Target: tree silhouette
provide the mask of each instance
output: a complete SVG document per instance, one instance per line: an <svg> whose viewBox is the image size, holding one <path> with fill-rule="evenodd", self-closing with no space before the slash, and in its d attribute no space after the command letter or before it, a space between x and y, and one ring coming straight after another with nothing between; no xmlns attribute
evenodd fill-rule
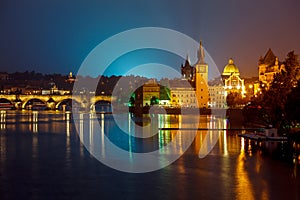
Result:
<svg viewBox="0 0 300 200"><path fill-rule="evenodd" d="M284 62L284 68L279 73L275 74L274 78L268 90L263 92L261 99L257 99L259 104L260 104L265 108L269 108L271 112L267 113L263 113L269 118L272 125L280 129L286 122L286 117L287 113L286 106L288 97L291 92L293 88L297 86L297 81L300 77L299 75L300 69L297 55L295 55L294 50L288 53L286 58ZM289 98L294 98L293 96ZM292 101L291 99L288 101Z"/></svg>
<svg viewBox="0 0 300 200"><path fill-rule="evenodd" d="M132 95L129 100L129 107L134 107L135 103L135 99Z"/></svg>
<svg viewBox="0 0 300 200"><path fill-rule="evenodd" d="M152 97L150 100L150 104L153 105L159 104L159 99L157 97L153 96Z"/></svg>
<svg viewBox="0 0 300 200"><path fill-rule="evenodd" d="M297 86L292 89L291 93L287 96L287 100L285 106L286 115L286 119L288 120L290 126L296 126L299 122L300 124L300 114L299 116L300 110L300 103L299 105L300 99L300 82L299 80Z"/></svg>
<svg viewBox="0 0 300 200"><path fill-rule="evenodd" d="M243 99L241 94L238 92L231 92L227 95L226 99L228 108L229 107L230 108L236 108L241 105L243 105L247 102L245 102L246 98L245 100Z"/></svg>

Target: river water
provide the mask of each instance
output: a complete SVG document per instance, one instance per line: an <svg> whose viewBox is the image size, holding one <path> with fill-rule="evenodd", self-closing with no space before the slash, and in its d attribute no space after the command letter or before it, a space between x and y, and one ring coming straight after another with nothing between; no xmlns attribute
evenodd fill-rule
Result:
<svg viewBox="0 0 300 200"><path fill-rule="evenodd" d="M82 142L93 139L98 140L89 135L77 120L73 120L72 114L58 111L1 111L0 132L0 199L157 199L300 199L300 158L299 153L300 145L296 143L289 144L284 142L257 142L244 139L236 135L241 131L218 130L219 139L206 157L200 159L198 155L205 138L213 137L209 131L203 130L198 130L192 143L179 159L170 165L154 172L142 173L127 173L115 170L103 164L90 154ZM150 139L135 139L121 132L111 114L93 114L94 118L88 118L88 124L100 123L110 140L126 151L141 152L149 152L163 147L173 140L177 134L183 138L184 132L179 133L175 130L161 130ZM200 128L226 128L228 121L214 116L200 116ZM159 128L181 128L180 115L157 115ZM128 119L129 115L120 116L128 129L132 129ZM144 123L149 123L146 116ZM84 120L86 117L89 113L83 115ZM78 128L78 132L75 127L77 122Z"/></svg>

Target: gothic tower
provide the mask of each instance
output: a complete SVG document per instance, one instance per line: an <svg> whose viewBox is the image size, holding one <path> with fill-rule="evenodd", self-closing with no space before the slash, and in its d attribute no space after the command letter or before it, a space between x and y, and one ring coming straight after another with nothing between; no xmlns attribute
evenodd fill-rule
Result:
<svg viewBox="0 0 300 200"><path fill-rule="evenodd" d="M198 103L198 107L201 108L207 108L208 106L209 95L208 86L208 65L205 61L204 59L205 57L204 49L202 45L202 41L200 41L200 45L197 56L198 56L198 60L196 64L195 63L196 73L196 92Z"/></svg>
<svg viewBox="0 0 300 200"><path fill-rule="evenodd" d="M191 66L190 61L188 55L187 57L184 65L181 65L181 72L182 78L188 80L189 84L190 83L193 88L195 88L195 77L196 71L194 66Z"/></svg>

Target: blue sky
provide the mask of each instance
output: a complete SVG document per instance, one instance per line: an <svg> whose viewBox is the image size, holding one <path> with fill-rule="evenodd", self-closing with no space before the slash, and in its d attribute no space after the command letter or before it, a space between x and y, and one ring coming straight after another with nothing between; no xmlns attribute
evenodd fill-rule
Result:
<svg viewBox="0 0 300 200"><path fill-rule="evenodd" d="M76 72L85 58L93 48L106 39L120 32L134 28L151 26L169 28L183 33L198 41L202 38L204 46L221 71L231 56L239 68L242 76L246 77L257 76L257 62L260 56L265 54L268 48L272 48L281 61L290 50L295 50L298 55L300 51L300 28L299 24L300 14L297 10L300 6L300 2L296 0L276 1L272 0L252 1L224 0L198 1L161 0L143 1L118 1L112 0L108 1L52 0L28 0L24 1L8 0L1 0L0 5L0 71L35 71L45 73L67 73L71 71ZM134 67L129 64L162 63L179 69L182 59L162 52L154 53L150 51L132 53L123 56L114 62L107 75L113 74L120 75ZM186 52L192 54L197 52Z"/></svg>

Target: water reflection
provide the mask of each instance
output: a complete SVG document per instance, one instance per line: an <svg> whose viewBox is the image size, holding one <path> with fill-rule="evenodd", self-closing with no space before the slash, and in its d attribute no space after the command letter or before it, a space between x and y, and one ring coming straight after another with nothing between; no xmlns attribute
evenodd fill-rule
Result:
<svg viewBox="0 0 300 200"><path fill-rule="evenodd" d="M115 144L128 152L128 159L131 159L134 152L146 152L158 150L160 154L169 154L173 152L184 153L183 144L188 139L193 139L193 134L191 134L188 128L194 128L197 126L205 130L198 130L193 145L196 154L205 156L209 154L220 154L216 151L212 151L217 142L223 156L228 156L230 151L235 152L240 144L238 142L239 136L229 137L226 130L219 130L227 127L227 120L220 118L208 116L201 116L199 124L190 119L191 123L182 122L182 117L177 115L158 115L154 118L151 119L157 122L157 127L162 128L168 128L170 129L159 130L156 136L144 139L141 139L134 137L134 131L136 124L130 119L131 115L123 115L123 124L127 131L127 133L122 132L115 125L110 115L91 113L79 113L79 134L82 141L93 154L97 155L101 155L102 159L106 157L107 147L105 143L105 135ZM175 143L174 144L173 148L163 148L171 142ZM95 132L95 128L97 124L101 126L99 132ZM174 137L178 137L179 139L175 141ZM177 128L181 129L179 131L175 129ZM150 129L154 127L149 126ZM155 127L154 130L158 128Z"/></svg>
<svg viewBox="0 0 300 200"><path fill-rule="evenodd" d="M69 139L70 135L70 118L71 112L67 111L65 115L66 115L65 122L66 120L66 134Z"/></svg>
<svg viewBox="0 0 300 200"><path fill-rule="evenodd" d="M71 125L70 127L71 121L70 122L71 118L71 112L67 111L66 111L64 116L63 114L63 120L65 120L66 130L66 154L65 158L67 163L71 160L71 142L70 138L71 134Z"/></svg>
<svg viewBox="0 0 300 200"><path fill-rule="evenodd" d="M104 114L99 115L102 117L100 118L101 124L101 144L102 150L101 148L102 156L103 157L105 157L105 147L104 136L105 138L104 133L105 135L104 128ZM127 140L131 141L130 138ZM131 142L130 145L131 147Z"/></svg>
<svg viewBox="0 0 300 200"><path fill-rule="evenodd" d="M237 199L242 199L240 200L249 199L254 199L253 189L246 170L245 167L245 163L247 160L247 158L245 154L244 144L245 142L244 138L241 138L241 149L240 154L238 158L236 170L236 178L237 184L236 188L237 192Z"/></svg>
<svg viewBox="0 0 300 200"><path fill-rule="evenodd" d="M32 131L33 133L37 133L38 131L38 111L33 111L32 114L32 128L33 126Z"/></svg>
<svg viewBox="0 0 300 200"><path fill-rule="evenodd" d="M130 115L126 114L118 116L121 120L122 125L126 132L122 132L119 127L115 125L114 120L110 115L91 113L79 113L77 122L80 138L86 147L92 154L101 159L115 157L111 153L112 148L111 145L115 145L120 149L125 150L126 154L115 159L118 159L131 161L135 160L133 154L153 152L158 152L162 159L166 159L162 156L169 155L179 155L184 154L187 142L194 140L194 135L199 133L193 129L199 125L205 128L219 129L224 127L224 120L219 118L215 118L212 120L205 116L204 121L195 121L193 116L185 116L185 120L179 115L159 115L151 116L151 126L146 126L146 132L149 130L158 132L153 137L143 138L134 137L136 125L134 121L130 119ZM217 142L221 132L217 130L206 130L201 133L201 142L195 142L199 147L198 152L201 157L206 156L213 148ZM157 128L180 128L180 130L168 129L170 130L162 130ZM225 154L227 151L227 146L225 145ZM106 142L106 136L110 142Z"/></svg>
<svg viewBox="0 0 300 200"><path fill-rule="evenodd" d="M207 197L213 193L215 198L220 199L226 195L226 199L270 199L278 197L286 197L290 199L297 197L299 184L300 144L294 143L292 147L294 152L288 157L287 145L281 143L253 142L237 136L236 132L228 130L199 130L190 149L176 162L169 167L154 173L143 176L125 175L121 173L116 176L116 172L102 166L89 156L83 145L79 144L70 112L20 111L6 111L0 113L0 186L5 189L0 192L19 189L23 187L31 193L42 193L46 191L49 195L53 190L48 188L49 184L58 184L56 190L60 192L64 188L63 194L69 195L75 191L74 187L88 191L93 190L93 195L105 192L115 185L115 181L125 180L121 192L136 191L141 188L147 191L150 187L155 191L163 194L176 196L174 192L176 187L183 192L182 196ZM118 129L111 115L92 113L79 113L78 118L79 135L83 142L91 146L92 154L100 153L100 156L105 157L109 156L104 140L106 136L121 148L128 150L128 159L133 159L134 152L147 152L159 149L160 154L168 154L174 149L163 149L178 136L176 147L179 152L185 151L182 146L187 136L191 136L188 130L159 130L155 136L143 139L134 138L135 125L128 114L122 116L124 125L129 134L125 134ZM150 119L156 121L159 128L191 128L195 127L215 129L227 127L227 121L214 116L201 116L199 124L190 119L191 123L186 123L180 115L158 115ZM205 144L208 147L214 146L204 159L198 159L198 154ZM272 159L272 155L287 157L292 165L287 164L281 160ZM101 125L99 132L95 132L95 124ZM10 190L10 185L12 181L18 185ZM100 146L93 148L95 141L100 142ZM215 136L219 138L215 146L213 143ZM144 187L142 183L148 183Z"/></svg>
<svg viewBox="0 0 300 200"><path fill-rule="evenodd" d="M5 130L6 128L6 111L2 110L0 110L0 130Z"/></svg>
<svg viewBox="0 0 300 200"><path fill-rule="evenodd" d="M72 123L70 113L61 112L53 111L28 111L24 110L20 111L13 111L9 110L9 111L2 110L0 113L0 130L3 131L16 132L14 131L26 133L28 132L37 133L41 132L46 133L63 133L70 134L70 124Z"/></svg>

